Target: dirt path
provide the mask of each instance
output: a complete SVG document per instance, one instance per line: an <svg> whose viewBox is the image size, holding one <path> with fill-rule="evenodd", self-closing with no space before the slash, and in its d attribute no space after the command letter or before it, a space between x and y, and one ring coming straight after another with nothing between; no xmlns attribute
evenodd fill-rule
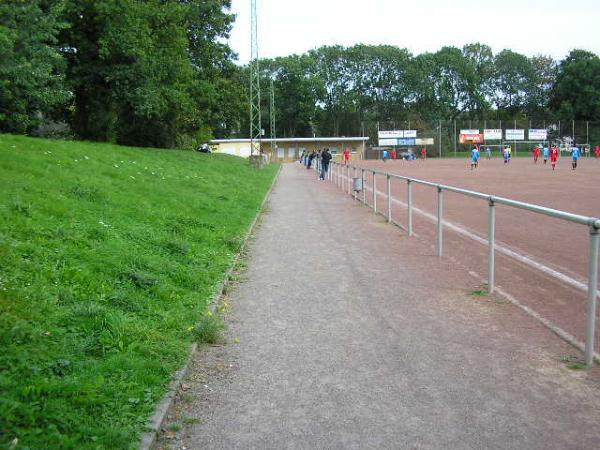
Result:
<svg viewBox="0 0 600 450"><path fill-rule="evenodd" d="M171 414L170 422L155 448L184 449L351 449L355 448L482 449L594 449L600 441L600 377L596 371L572 371L560 360L577 352L519 310L499 298L474 295L478 284L461 265L449 259L437 260L431 246L418 239L409 238L339 192L332 184L317 181L312 173L295 164L284 167L250 251L247 279L230 295L228 345L211 347L197 354Z"/></svg>

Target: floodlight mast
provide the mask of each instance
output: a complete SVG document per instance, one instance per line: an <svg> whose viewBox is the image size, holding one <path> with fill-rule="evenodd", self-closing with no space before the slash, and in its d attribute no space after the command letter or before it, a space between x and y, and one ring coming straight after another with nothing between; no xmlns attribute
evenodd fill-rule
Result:
<svg viewBox="0 0 600 450"><path fill-rule="evenodd" d="M275 99L274 82L271 77L270 84L270 127L271 149L271 154L273 157L274 152L277 148L276 135L276 125L275 120L276 122L275 111Z"/></svg>
<svg viewBox="0 0 600 450"><path fill-rule="evenodd" d="M250 72L250 129L251 155L260 154L261 150L262 127L261 122L260 80L260 75L258 53L257 23L256 0L251 0L251 49Z"/></svg>

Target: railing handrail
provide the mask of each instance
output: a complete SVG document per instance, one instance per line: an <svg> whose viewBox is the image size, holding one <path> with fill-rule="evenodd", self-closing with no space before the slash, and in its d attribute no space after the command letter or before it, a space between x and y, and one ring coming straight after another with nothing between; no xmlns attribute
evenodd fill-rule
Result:
<svg viewBox="0 0 600 450"><path fill-rule="evenodd" d="M356 173L360 169L362 178L367 170L373 174L373 212L377 213L377 201L376 174L382 175L387 178L387 221L392 223L391 198L391 191L390 182L391 178L407 181L408 235L412 236L412 184L415 183L437 188L437 255L442 258L443 250L443 192L447 191L465 195L488 201L488 292L494 292L495 276L495 241L496 203L588 226L589 232L588 284L587 289L588 296L586 334L584 350L586 365L592 367L595 353L594 349L595 333L599 254L600 250L600 219L593 217L576 214L484 193L418 179L367 168L346 164L346 169L348 181L348 191L350 191L350 168ZM336 182L339 186L343 164L336 162L332 163L339 166ZM366 203L365 193L367 189L363 189L363 203ZM574 345L579 346L578 342L570 341Z"/></svg>
<svg viewBox="0 0 600 450"><path fill-rule="evenodd" d="M540 214L554 217L595 228L600 230L600 218L591 216L586 216L546 207L490 194L465 189L457 187L410 177L352 165L347 165L352 168L363 169L377 175L389 176L392 178L400 179L444 190L469 196L495 203L526 210ZM342 165L336 161L332 164Z"/></svg>

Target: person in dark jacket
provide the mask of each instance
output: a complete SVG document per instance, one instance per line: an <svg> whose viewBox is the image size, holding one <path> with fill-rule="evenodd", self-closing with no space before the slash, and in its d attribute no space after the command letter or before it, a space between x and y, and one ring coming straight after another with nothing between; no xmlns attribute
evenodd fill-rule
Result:
<svg viewBox="0 0 600 450"><path fill-rule="evenodd" d="M307 168L308 169L310 169L312 166L313 159L315 158L317 154L316 151L313 150L308 157Z"/></svg>
<svg viewBox="0 0 600 450"><path fill-rule="evenodd" d="M328 148L325 148L321 154L321 170L320 179L324 181L327 174L330 161L332 159L332 155L330 153Z"/></svg>

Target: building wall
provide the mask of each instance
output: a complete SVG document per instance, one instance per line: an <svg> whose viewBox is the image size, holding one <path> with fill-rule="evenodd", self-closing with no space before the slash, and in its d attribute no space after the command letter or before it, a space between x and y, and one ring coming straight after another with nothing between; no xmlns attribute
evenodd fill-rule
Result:
<svg viewBox="0 0 600 450"><path fill-rule="evenodd" d="M214 144L216 153L223 153L246 158L250 156L251 153L250 144L249 142L233 142L229 143L222 143Z"/></svg>
<svg viewBox="0 0 600 450"><path fill-rule="evenodd" d="M277 142L278 148L272 151L270 142L262 142L261 147L262 151L268 154L271 161L276 162L289 162L298 161L303 151L309 152L322 150L324 148L329 148L335 160L342 161L342 153L345 148L349 147L352 153L352 160L362 160L366 145L362 142L339 140L341 141L315 142ZM250 142L220 142L211 144L215 152L233 155L248 158L250 155Z"/></svg>
<svg viewBox="0 0 600 450"><path fill-rule="evenodd" d="M262 147L263 151L269 154L271 161L288 162L298 161L303 151L309 152L318 151L328 147L336 161L341 161L343 150L348 146L352 153L352 159L357 160L361 159L364 152L364 146L363 142L358 142L354 141L350 142L338 141L330 142L302 142L298 143L288 142L277 142L278 148L273 152L269 143L265 143Z"/></svg>

